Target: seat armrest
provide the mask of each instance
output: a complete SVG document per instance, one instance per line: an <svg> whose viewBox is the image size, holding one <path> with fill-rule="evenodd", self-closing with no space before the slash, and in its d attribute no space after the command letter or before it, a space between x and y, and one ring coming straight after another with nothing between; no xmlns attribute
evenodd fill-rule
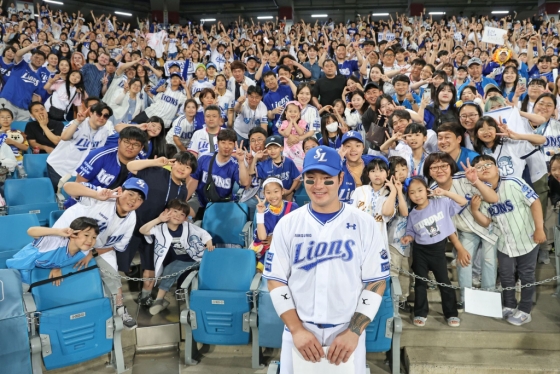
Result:
<svg viewBox="0 0 560 374"><path fill-rule="evenodd" d="M202 227L202 220L198 220L193 223L195 226Z"/></svg>
<svg viewBox="0 0 560 374"><path fill-rule="evenodd" d="M262 277L262 273L257 272L254 276L250 286L250 291L255 291L259 288Z"/></svg>
<svg viewBox="0 0 560 374"><path fill-rule="evenodd" d="M240 235L243 236L245 243L245 248L249 248L251 244L253 231L253 225L252 221L249 221L245 223L245 224Z"/></svg>
<svg viewBox="0 0 560 374"><path fill-rule="evenodd" d="M398 297L402 296L402 289L399 281L398 276L391 276L392 295L394 296L398 296Z"/></svg>
<svg viewBox="0 0 560 374"><path fill-rule="evenodd" d="M198 270L195 270L191 272L183 282L181 285L181 288L186 289L188 289L193 283L193 286L197 285L197 282L193 282L194 278L197 276L198 272Z"/></svg>
<svg viewBox="0 0 560 374"><path fill-rule="evenodd" d="M32 313L37 311L37 308L33 298L32 294L28 292L27 292L23 294L23 299L26 311L26 313Z"/></svg>

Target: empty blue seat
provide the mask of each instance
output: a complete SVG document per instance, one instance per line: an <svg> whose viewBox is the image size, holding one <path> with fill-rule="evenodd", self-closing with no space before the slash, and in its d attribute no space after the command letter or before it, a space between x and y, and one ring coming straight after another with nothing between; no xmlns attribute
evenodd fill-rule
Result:
<svg viewBox="0 0 560 374"><path fill-rule="evenodd" d="M250 295L257 290L261 274L255 274L256 259L252 250L235 248L218 248L213 251L205 253L200 264L200 270L189 275L181 287L187 289L192 286L192 291L186 295L187 307L181 314L181 322L185 327L186 332L185 343L185 358L186 364L195 363L192 359L193 340L199 343L219 345L244 345L249 343L251 332L254 336L258 336L256 306ZM253 349L259 349L253 340ZM253 365L258 367L259 363Z"/></svg>
<svg viewBox="0 0 560 374"><path fill-rule="evenodd" d="M207 205L202 223L202 228L206 230L212 236L214 244L229 244L238 245L244 248L248 248L252 237L252 224L248 217L249 211L248 205L244 203L226 202L221 203L210 203Z"/></svg>
<svg viewBox="0 0 560 374"><path fill-rule="evenodd" d="M53 227L54 224L60 217L64 212L64 210L56 210L58 211L53 211L50 213L49 220L49 227Z"/></svg>
<svg viewBox="0 0 560 374"><path fill-rule="evenodd" d="M28 122L26 121L13 121L10 126L12 130L18 130L22 132L25 132L25 129Z"/></svg>
<svg viewBox="0 0 560 374"><path fill-rule="evenodd" d="M391 348L392 338L392 330L387 335L387 323L388 319L393 318L394 312L393 307L393 303L391 295L391 280L388 279L380 307L373 321L365 328L366 338L366 352L383 352L387 351Z"/></svg>
<svg viewBox="0 0 560 374"><path fill-rule="evenodd" d="M275 311L268 289L267 280L263 278L259 287L258 302L258 309L259 347L277 348L281 348L282 342L282 336L284 329L284 323Z"/></svg>
<svg viewBox="0 0 560 374"><path fill-rule="evenodd" d="M49 220L50 212L59 209L51 182L49 178L33 178L31 179L10 179L6 180L4 188L5 198L8 209L8 215L15 214L32 213L37 215L41 225L47 225Z"/></svg>
<svg viewBox="0 0 560 374"><path fill-rule="evenodd" d="M28 178L48 178L47 167L47 161L48 154L25 154L23 160L23 166Z"/></svg>
<svg viewBox="0 0 560 374"><path fill-rule="evenodd" d="M28 333L28 324L23 302L22 293L22 285L20 275L17 270L9 269L0 269L0 359L1 367L0 372L5 373L32 374L32 369L30 355L30 347Z"/></svg>
<svg viewBox="0 0 560 374"><path fill-rule="evenodd" d="M0 269L5 269L6 267L5 262L21 249L25 246L33 241L33 238L26 234L29 227L39 226L39 221L37 215L33 214L15 214L17 215L0 216L0 244Z"/></svg>
<svg viewBox="0 0 560 374"><path fill-rule="evenodd" d="M304 184L302 183L299 188L295 191L294 195L294 199L298 205L300 207L310 202L310 200L306 191L305 188Z"/></svg>

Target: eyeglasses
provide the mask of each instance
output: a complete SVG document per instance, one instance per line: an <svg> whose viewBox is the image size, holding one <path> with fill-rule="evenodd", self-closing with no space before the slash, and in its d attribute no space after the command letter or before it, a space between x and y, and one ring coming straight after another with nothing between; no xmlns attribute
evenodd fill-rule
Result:
<svg viewBox="0 0 560 374"><path fill-rule="evenodd" d="M537 105L548 108L548 109L553 108L554 108L554 104L552 103L545 104L544 102L539 102L535 105Z"/></svg>
<svg viewBox="0 0 560 374"><path fill-rule="evenodd" d="M251 139L250 142L251 144L260 143L264 143L265 139Z"/></svg>
<svg viewBox="0 0 560 374"><path fill-rule="evenodd" d="M460 115L460 119L462 120L469 119L473 119L480 116L479 115L478 113L471 113L469 114L464 114Z"/></svg>
<svg viewBox="0 0 560 374"><path fill-rule="evenodd" d="M495 165L494 164L490 162L487 162L487 163L480 165L475 166L475 169L478 171L482 171L490 168Z"/></svg>
<svg viewBox="0 0 560 374"><path fill-rule="evenodd" d="M496 132L496 129L492 127L488 127L490 128L479 128L477 132L480 134L485 134L489 133Z"/></svg>
<svg viewBox="0 0 560 374"><path fill-rule="evenodd" d="M97 116L101 117L105 119L108 119L112 116L108 113L100 113L94 112L98 115Z"/></svg>
<svg viewBox="0 0 560 374"><path fill-rule="evenodd" d="M133 143L128 140L129 139L126 139L122 140L122 143L128 148L136 149L137 150L142 148L142 144L137 142Z"/></svg>
<svg viewBox="0 0 560 374"><path fill-rule="evenodd" d="M429 170L432 172L437 172L438 170L445 171L448 169L449 169L450 165L446 163L446 164L431 166L430 166Z"/></svg>

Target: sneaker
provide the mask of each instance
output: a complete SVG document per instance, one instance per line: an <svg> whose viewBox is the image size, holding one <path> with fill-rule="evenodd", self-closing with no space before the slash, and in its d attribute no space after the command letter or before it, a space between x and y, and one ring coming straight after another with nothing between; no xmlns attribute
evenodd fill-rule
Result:
<svg viewBox="0 0 560 374"><path fill-rule="evenodd" d="M132 330L136 328L137 327L137 323L135 319L130 315L126 306L120 306L116 308L118 312L122 317L123 321L123 324L127 329Z"/></svg>
<svg viewBox="0 0 560 374"><path fill-rule="evenodd" d="M159 313L163 310L167 308L170 303L170 302L164 299L157 299L150 308L149 311L152 316L156 315Z"/></svg>
<svg viewBox="0 0 560 374"><path fill-rule="evenodd" d="M463 313L465 308L464 306L464 302L458 302L457 305L457 310L459 313Z"/></svg>
<svg viewBox="0 0 560 374"><path fill-rule="evenodd" d="M472 282L473 287L480 288L481 286L481 278L477 277L473 277Z"/></svg>
<svg viewBox="0 0 560 374"><path fill-rule="evenodd" d="M531 322L532 319L530 314L517 310L515 313L507 318L507 321L512 324L518 326Z"/></svg>
<svg viewBox="0 0 560 374"><path fill-rule="evenodd" d="M550 264L550 260L549 251L540 251L538 257L538 263L541 264Z"/></svg>
<svg viewBox="0 0 560 374"><path fill-rule="evenodd" d="M516 309L511 308L507 307L503 307L502 312L502 313L504 319L508 319L511 316L515 314L516 310Z"/></svg>
<svg viewBox="0 0 560 374"><path fill-rule="evenodd" d="M138 295L137 299L135 300L138 305L146 307L151 307L149 306L153 305L154 299L149 295L143 298L142 296L142 292L141 291Z"/></svg>

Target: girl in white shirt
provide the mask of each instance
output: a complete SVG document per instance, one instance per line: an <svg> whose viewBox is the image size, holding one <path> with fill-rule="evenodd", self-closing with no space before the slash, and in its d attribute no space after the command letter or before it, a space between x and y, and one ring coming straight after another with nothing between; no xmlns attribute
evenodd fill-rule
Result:
<svg viewBox="0 0 560 374"><path fill-rule="evenodd" d="M59 110L64 112L64 121L68 112L72 109L72 105L80 106L85 91L82 74L80 71L74 71L67 76L65 81L60 80L51 86L52 94L50 98L45 103L45 107L49 114L49 118L57 120L61 120L51 108L56 108L59 114Z"/></svg>

